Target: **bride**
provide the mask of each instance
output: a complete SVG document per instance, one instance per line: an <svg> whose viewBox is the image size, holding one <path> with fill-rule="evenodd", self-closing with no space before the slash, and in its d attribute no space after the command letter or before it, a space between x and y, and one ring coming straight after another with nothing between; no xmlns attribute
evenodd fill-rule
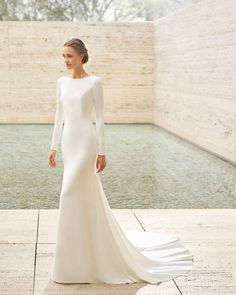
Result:
<svg viewBox="0 0 236 295"><path fill-rule="evenodd" d="M74 38L65 43L63 49L63 57L67 68L71 70L71 76L61 76L57 80L56 112L51 145L48 160L50 167L56 167L56 154L60 144L62 153L63 167L63 179L60 197L56 241L51 279L59 283L89 283L102 282L113 284L145 282L156 284L170 280L184 274L192 269L193 257L181 242L177 236L155 232L150 232L123 230L113 215L102 186L98 172L103 172L106 166L104 123L104 112L103 85L101 77L87 73L83 66L89 59L87 48L82 40ZM92 122L93 111L95 111L96 119L96 129Z"/></svg>

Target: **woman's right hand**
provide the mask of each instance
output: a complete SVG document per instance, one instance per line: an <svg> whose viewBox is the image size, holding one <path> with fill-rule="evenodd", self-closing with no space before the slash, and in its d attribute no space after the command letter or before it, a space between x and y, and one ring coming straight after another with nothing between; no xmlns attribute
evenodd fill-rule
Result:
<svg viewBox="0 0 236 295"><path fill-rule="evenodd" d="M50 150L50 152L48 158L48 163L51 167L55 167L56 165L56 159L55 161L56 157L56 150Z"/></svg>

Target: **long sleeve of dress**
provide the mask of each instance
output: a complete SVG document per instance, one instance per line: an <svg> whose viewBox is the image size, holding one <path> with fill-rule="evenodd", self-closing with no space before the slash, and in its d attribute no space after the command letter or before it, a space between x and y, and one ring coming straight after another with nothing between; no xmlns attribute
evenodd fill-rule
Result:
<svg viewBox="0 0 236 295"><path fill-rule="evenodd" d="M51 145L51 149L56 150L58 150L61 138L63 124L64 120L64 116L62 104L60 98L61 93L60 84L60 77L57 81L57 85L56 104L56 108L54 124L53 132L52 137Z"/></svg>
<svg viewBox="0 0 236 295"><path fill-rule="evenodd" d="M105 155L105 142L104 123L104 104L103 91L103 87L101 79L100 78L96 80L93 86L93 97L95 110L96 118L96 130L98 142L98 154L103 155Z"/></svg>

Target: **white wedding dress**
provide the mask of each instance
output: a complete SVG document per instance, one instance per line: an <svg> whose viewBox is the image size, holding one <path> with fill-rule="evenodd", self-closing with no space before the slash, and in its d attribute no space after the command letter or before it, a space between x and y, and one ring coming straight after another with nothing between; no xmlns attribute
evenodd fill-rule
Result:
<svg viewBox="0 0 236 295"><path fill-rule="evenodd" d="M97 154L105 154L103 103L103 87L101 77L93 75L85 77L76 79L68 76L61 76L57 81L57 100L55 120L52 138L51 149L58 150L60 142L64 168L63 173L63 180L60 198L55 252L51 277L53 281L61 283L86 283L103 282L113 284L147 282L154 284L170 280L184 274L193 268L193 257L181 242L177 236L158 232L151 232L123 230L114 217L104 192L99 175L96 171L96 162ZM93 108L96 115L96 130L92 122Z"/></svg>

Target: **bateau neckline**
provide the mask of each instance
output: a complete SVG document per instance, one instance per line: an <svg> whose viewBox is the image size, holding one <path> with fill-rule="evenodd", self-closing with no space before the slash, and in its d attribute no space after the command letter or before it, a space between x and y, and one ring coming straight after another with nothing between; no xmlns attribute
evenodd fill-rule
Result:
<svg viewBox="0 0 236 295"><path fill-rule="evenodd" d="M72 80L83 80L84 79L93 77L95 75L91 75L81 78L74 78L70 76L66 76Z"/></svg>

